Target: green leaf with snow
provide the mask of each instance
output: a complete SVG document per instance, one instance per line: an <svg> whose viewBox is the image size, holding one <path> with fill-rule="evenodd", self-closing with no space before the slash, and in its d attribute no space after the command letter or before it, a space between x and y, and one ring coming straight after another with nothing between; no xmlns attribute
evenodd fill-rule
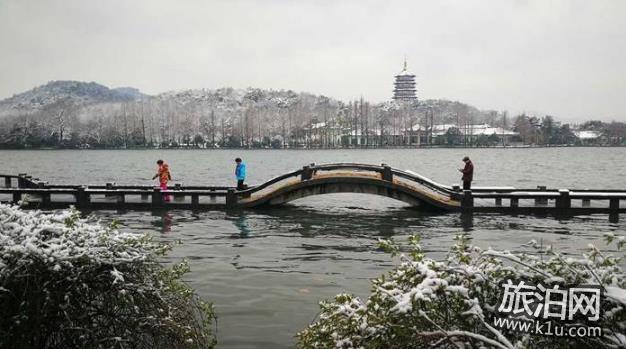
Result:
<svg viewBox="0 0 626 349"><path fill-rule="evenodd" d="M166 268L159 259L170 250L170 246L153 242L148 236L121 232L111 227L104 227L81 218L79 212L74 209L55 214L47 214L37 211L23 211L14 206L0 205L0 308L2 312L0 319L0 348L14 347L18 342L20 348L210 348L215 345L214 327L215 315L211 304L200 299L181 278L190 270L185 261Z"/></svg>
<svg viewBox="0 0 626 349"><path fill-rule="evenodd" d="M532 253L515 253L507 251L484 250L471 244L470 236L462 234L455 237L455 242L444 261L430 259L423 255L416 237L409 238L410 253L400 255L400 263L394 270L372 281L371 293L366 301L349 294L341 294L332 299L320 303L321 311L317 320L299 333L297 347L302 349L345 348L506 348L510 349L535 348L626 348L626 276L620 266L619 258L590 245L590 251L577 258L567 257L549 246L544 248L534 243L527 245L537 249ZM502 283L508 280L524 279L535 284L595 285L603 290L600 319L593 324L602 328L602 337L551 337L497 329L492 321L496 317L502 294ZM390 241L382 241L385 249L395 255L404 249ZM618 242L622 237L610 236L609 242Z"/></svg>

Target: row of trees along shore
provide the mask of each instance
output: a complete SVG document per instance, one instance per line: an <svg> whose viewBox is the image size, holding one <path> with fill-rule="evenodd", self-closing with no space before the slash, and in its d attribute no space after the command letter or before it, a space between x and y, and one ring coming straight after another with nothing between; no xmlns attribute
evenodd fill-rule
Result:
<svg viewBox="0 0 626 349"><path fill-rule="evenodd" d="M158 95L128 102L82 105L72 98L61 98L37 110L24 111L0 118L0 148L163 148L324 148L422 146L488 146L503 145L504 141L497 135L473 137L470 125L485 124L517 133L507 140L507 144L548 146L582 144L573 129L592 131L598 136L593 145L626 145L626 123L616 122L589 121L579 125L562 124L550 116L517 115L512 117L505 111L481 111L464 103L441 100L427 100L411 103L389 102L374 104L361 99L346 103L328 97L282 90L278 91L254 89L240 90L227 88L215 90L192 90ZM453 125L444 134L435 134L433 130L436 125Z"/></svg>

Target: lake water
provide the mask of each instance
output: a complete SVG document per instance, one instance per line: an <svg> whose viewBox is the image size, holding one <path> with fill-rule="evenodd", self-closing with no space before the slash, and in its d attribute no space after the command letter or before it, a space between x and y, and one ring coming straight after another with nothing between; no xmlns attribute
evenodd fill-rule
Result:
<svg viewBox="0 0 626 349"><path fill-rule="evenodd" d="M364 296L369 292L369 280L389 270L395 264L388 255L376 249L377 239L391 237L402 242L409 234L421 234L424 248L434 257L443 257L456 233L467 230L477 246L524 251L523 244L532 239L557 246L569 253L579 253L589 242L604 246L601 237L606 232L626 233L625 215L621 215L619 223L609 223L607 215L581 216L561 221L551 218L489 215L475 216L469 229L458 214L431 215L418 212L388 198L353 194L335 194L305 198L295 201L285 207L237 212L209 211L200 213L187 211L137 212L93 211L104 223L118 218L123 230L150 233L165 241L183 241L169 256L170 260L189 259L193 269L188 278L192 286L205 298L214 302L218 313L218 348L293 348L295 333L314 320L318 310L318 301L344 291ZM0 151L1 173L27 173L53 183L101 184L112 181L122 184L151 184L157 158L161 158L169 162L174 179L185 184L212 185L233 185L234 158L240 156L247 163L249 183L256 184L309 163L354 162L378 164L385 163L399 169L409 169L445 184L458 184L462 156L469 155L476 165L475 186L510 185L522 188L544 185L560 188L597 188L626 189L626 148L543 148L539 149L443 149L238 151L234 150L54 151Z"/></svg>

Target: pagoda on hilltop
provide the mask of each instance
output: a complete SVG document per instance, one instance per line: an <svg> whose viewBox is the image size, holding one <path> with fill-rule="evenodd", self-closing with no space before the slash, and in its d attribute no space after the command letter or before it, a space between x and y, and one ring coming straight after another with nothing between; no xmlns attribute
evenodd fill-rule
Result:
<svg viewBox="0 0 626 349"><path fill-rule="evenodd" d="M416 91L416 87L415 76L407 70L407 63L405 57L403 70L399 74L395 76L394 88L393 93L394 91L393 99L397 101L413 101L417 100Z"/></svg>

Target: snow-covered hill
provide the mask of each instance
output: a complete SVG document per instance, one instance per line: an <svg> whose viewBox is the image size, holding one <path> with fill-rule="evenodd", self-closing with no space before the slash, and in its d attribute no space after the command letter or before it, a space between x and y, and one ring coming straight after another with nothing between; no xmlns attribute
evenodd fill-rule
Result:
<svg viewBox="0 0 626 349"><path fill-rule="evenodd" d="M120 102L124 102L136 100L147 97L137 89L129 87L125 87L112 89L94 82L64 81L52 81L44 85L37 87L25 92L17 94L11 97L0 101L0 115L14 114L19 113L30 113L41 110L61 100L69 100L74 104L78 106L86 106L103 103Z"/></svg>

